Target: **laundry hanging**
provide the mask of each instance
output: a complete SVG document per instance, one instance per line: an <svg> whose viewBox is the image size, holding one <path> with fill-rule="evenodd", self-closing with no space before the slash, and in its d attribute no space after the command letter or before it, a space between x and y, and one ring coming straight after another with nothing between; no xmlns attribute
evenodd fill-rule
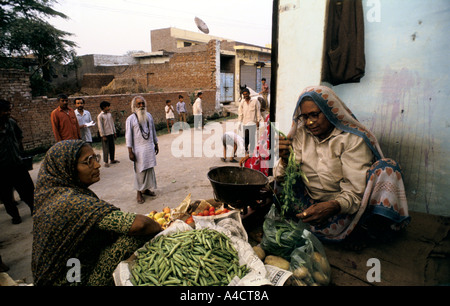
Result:
<svg viewBox="0 0 450 306"><path fill-rule="evenodd" d="M325 37L325 53L322 74L322 81L337 85L345 83L352 83L359 82L365 73L364 31L364 17L363 13L362 0L329 0L328 16Z"/></svg>

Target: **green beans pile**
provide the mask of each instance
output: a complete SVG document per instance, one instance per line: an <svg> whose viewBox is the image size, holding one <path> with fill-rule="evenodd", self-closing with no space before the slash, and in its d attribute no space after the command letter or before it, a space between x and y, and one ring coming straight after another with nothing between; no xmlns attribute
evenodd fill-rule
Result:
<svg viewBox="0 0 450 306"><path fill-rule="evenodd" d="M202 229L175 233L168 235L161 235L154 240L145 244L137 253L137 259L131 270L132 277L130 279L134 286L215 286L228 285L235 276L242 278L249 270L246 265L240 266L237 252L231 243L229 237L217 231L209 229Z"/></svg>

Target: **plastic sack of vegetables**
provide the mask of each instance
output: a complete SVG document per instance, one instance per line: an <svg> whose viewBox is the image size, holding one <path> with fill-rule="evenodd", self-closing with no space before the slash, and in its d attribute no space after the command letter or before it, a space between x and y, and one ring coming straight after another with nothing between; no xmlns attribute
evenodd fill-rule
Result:
<svg viewBox="0 0 450 306"><path fill-rule="evenodd" d="M273 205L265 217L263 225L263 237L260 245L267 253L282 257L289 260L291 253L298 247L304 245L306 241L303 236L303 232L307 225L301 221L297 223L291 220L282 218L275 205Z"/></svg>
<svg viewBox="0 0 450 306"><path fill-rule="evenodd" d="M293 274L287 283L291 285L298 286L329 285L331 274L331 269L322 244L319 239L308 230L304 230L302 236L305 241L304 245L295 249L290 255L290 269Z"/></svg>

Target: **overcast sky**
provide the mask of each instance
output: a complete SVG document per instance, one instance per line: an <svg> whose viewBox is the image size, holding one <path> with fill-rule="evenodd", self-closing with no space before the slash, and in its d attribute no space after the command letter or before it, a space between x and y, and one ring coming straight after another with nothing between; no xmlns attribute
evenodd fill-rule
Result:
<svg viewBox="0 0 450 306"><path fill-rule="evenodd" d="M192 31L200 33L194 21L195 16L201 18L207 25L211 35L262 46L266 45L271 43L272 5L273 0L59 0L52 8L67 15L70 19L53 18L49 21L57 28L75 34L68 38L78 44L77 55L94 54L124 55L129 51L136 51L140 50L148 52L157 50L151 50L150 31L156 29L171 27Z"/></svg>

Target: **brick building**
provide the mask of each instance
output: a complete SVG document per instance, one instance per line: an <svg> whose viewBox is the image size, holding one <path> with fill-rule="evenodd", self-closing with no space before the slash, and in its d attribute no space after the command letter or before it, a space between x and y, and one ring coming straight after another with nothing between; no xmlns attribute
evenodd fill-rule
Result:
<svg viewBox="0 0 450 306"><path fill-rule="evenodd" d="M9 100L13 105L11 116L16 119L23 132L23 138L24 150L43 149L50 147L55 141L50 120L50 113L59 105L56 98L51 98L41 97L32 99L29 77L29 73L20 70L12 69L0 69L0 98ZM100 102L105 100L111 102L111 112L114 118L116 127L120 136L124 134L125 124L126 119L131 113L131 108L130 104L133 97L137 93L128 93L126 94L98 95L81 96L85 99L85 107L91 114L94 121L100 112ZM164 124L164 128L166 122L164 109L166 100L169 99L176 103L180 94L184 96L188 106L188 114L192 115L192 107L189 102L189 93L185 91L174 91L170 92L139 93L148 101L148 110L152 115L156 124ZM215 91L209 90L205 90L203 97L203 109L206 117L213 115L216 112L215 107ZM94 137L97 135L98 129L96 125L90 129ZM70 97L71 102L76 97ZM68 104L73 108L74 104Z"/></svg>
<svg viewBox="0 0 450 306"><path fill-rule="evenodd" d="M271 63L270 48L255 46L200 33L172 28L151 30L151 44L152 52L135 54L127 56L91 55L81 56L83 64L79 69L77 78L82 80L82 92L89 94L95 94L110 89L119 93L122 87L125 92L129 88L143 92L186 91L190 93L200 90L211 90L216 91L215 103L218 110L221 103L228 103L239 100L239 86L246 85L259 92L262 78L266 78L269 85Z"/></svg>
<svg viewBox="0 0 450 306"><path fill-rule="evenodd" d="M270 85L270 49L259 47L198 33L171 28L151 31L152 43L152 52L134 54L130 56L88 55L82 56L82 66L77 69L75 79L82 83L82 96L86 101L86 109L90 111L94 120L100 111L99 105L102 100L109 101L119 132L123 132L125 121L130 113L130 103L133 95L138 93L146 98L156 124L165 122L164 109L166 99L170 99L176 103L179 94L183 95L188 105L188 113L192 115L192 107L189 103L192 96L198 91L204 91L204 112L207 117L221 111L221 103L231 103L239 99L239 85L246 85L259 92L260 78L265 77ZM45 97L32 99L28 73L17 70L0 70L0 97L8 99L14 104L12 116L17 119L24 133L24 146L26 150L50 147L54 142L50 121L50 112L58 106L55 98L49 99ZM98 127L93 127L91 131L96 135Z"/></svg>

